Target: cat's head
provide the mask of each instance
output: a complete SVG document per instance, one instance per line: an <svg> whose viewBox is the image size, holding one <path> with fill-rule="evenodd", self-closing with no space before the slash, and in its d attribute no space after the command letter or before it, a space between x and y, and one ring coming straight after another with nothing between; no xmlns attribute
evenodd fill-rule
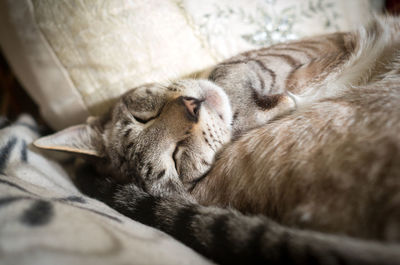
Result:
<svg viewBox="0 0 400 265"><path fill-rule="evenodd" d="M232 115L228 97L220 87L206 80L188 80L179 81L168 86L163 86L155 84L144 85L128 92L121 97L107 115L95 118L89 118L86 124L71 127L52 135L36 140L35 145L41 148L67 151L86 154L101 157L115 173L114 177L126 182L133 182L154 194L185 192L204 174L209 170L216 154L231 137L231 129Z"/></svg>

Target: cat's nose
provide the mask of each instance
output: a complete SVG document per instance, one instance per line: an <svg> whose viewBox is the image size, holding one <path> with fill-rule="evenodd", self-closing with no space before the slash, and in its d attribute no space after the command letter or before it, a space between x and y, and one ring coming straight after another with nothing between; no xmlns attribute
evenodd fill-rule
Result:
<svg viewBox="0 0 400 265"><path fill-rule="evenodd" d="M189 97L182 97L182 102L184 106L185 106L190 119L197 122L198 120L200 109L202 101L195 98Z"/></svg>

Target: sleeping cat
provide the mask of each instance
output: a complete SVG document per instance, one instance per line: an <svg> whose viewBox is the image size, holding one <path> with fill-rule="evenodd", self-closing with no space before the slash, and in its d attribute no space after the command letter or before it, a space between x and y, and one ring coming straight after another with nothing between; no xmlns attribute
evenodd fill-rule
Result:
<svg viewBox="0 0 400 265"><path fill-rule="evenodd" d="M207 74L208 80L181 80L169 85L151 84L136 88L122 96L111 111L102 117L88 119L87 124L76 126L39 140L35 143L38 147L82 153L101 157L102 173L110 183L103 199L113 207L132 218L164 230L208 257L222 263L236 263L258 261L329 264L377 264L400 263L400 248L315 232L298 230L288 227L296 227L383 241L399 241L400 234L400 179L400 19L390 18L376 18L369 26L352 33L336 33L273 46L241 54L218 65ZM197 204L235 207L245 213L263 214L268 217L247 217L234 210L203 206Z"/></svg>

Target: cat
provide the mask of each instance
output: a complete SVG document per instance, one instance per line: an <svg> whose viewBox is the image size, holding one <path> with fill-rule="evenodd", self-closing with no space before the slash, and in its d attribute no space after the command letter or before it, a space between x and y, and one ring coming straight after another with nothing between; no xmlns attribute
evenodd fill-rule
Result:
<svg viewBox="0 0 400 265"><path fill-rule="evenodd" d="M294 263L394 263L399 263L398 248L326 234L333 233L367 239L396 242L400 237L400 215L395 211L399 207L400 145L400 50L400 19L388 17L375 19L369 26L350 33L336 33L272 46L268 48L247 52L221 63L206 74L209 80L184 79L166 86L159 84L144 85L124 94L109 113L100 118L89 118L87 124L76 126L39 140L34 144L43 148L76 152L100 157L104 176L110 176L110 188L103 200L121 212L133 218L166 231L208 257L222 263L255 260L284 262L285 257ZM245 213L262 214L269 217L248 217L230 209L222 209L206 205L235 208ZM307 231L296 228L317 230L325 233Z"/></svg>

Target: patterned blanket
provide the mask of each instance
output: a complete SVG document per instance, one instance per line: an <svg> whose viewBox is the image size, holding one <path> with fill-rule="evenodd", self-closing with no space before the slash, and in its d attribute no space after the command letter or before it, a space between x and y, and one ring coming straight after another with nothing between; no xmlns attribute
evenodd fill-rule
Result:
<svg viewBox="0 0 400 265"><path fill-rule="evenodd" d="M71 182L65 169L57 162L45 156L30 143L39 136L37 125L30 117L25 115L20 117L15 123L9 125L6 119L0 117L0 264L94 264L98 265L105 264L210 264L210 262L164 233L136 222L123 216L99 201L89 198L78 191Z"/></svg>

